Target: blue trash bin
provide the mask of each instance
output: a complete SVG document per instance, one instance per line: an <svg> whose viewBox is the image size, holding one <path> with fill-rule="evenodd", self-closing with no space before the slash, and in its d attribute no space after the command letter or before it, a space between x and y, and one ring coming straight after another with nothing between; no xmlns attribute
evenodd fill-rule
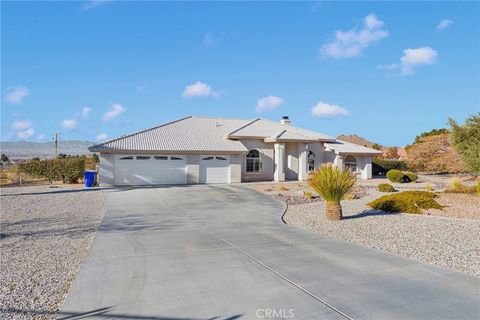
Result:
<svg viewBox="0 0 480 320"><path fill-rule="evenodd" d="M84 173L85 188L86 187L92 187L95 185L95 181L96 171L94 170L86 170Z"/></svg>

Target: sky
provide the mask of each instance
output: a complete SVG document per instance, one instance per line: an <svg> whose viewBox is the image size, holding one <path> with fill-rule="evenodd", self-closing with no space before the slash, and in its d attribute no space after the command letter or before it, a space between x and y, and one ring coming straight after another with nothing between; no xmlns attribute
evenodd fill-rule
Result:
<svg viewBox="0 0 480 320"><path fill-rule="evenodd" d="M283 115L289 115L293 125L330 135L357 134L379 144L402 146L411 142L418 133L447 126L448 116L462 123L469 115L480 112L480 2L153 2L101 1L51 2L1 1L1 141L51 141L53 133L61 133L61 139L101 141L191 115L252 119L260 117L278 121Z"/></svg>

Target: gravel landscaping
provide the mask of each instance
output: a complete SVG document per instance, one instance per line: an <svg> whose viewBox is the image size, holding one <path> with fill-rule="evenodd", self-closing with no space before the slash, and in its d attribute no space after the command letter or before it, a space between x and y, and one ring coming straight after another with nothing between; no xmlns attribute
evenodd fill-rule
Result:
<svg viewBox="0 0 480 320"><path fill-rule="evenodd" d="M0 310L2 319L54 319L86 255L105 212L105 205L102 193L98 190L83 190L79 188L50 188L46 186L37 186L33 187L14 187L1 189L0 285Z"/></svg>
<svg viewBox="0 0 480 320"><path fill-rule="evenodd" d="M465 273L480 278L480 225L478 203L468 202L462 197L470 195L444 195L451 201L444 204L451 206L442 213L450 218L438 217L432 215L441 215L437 212L427 212L421 215L403 214L391 214L381 211L375 211L368 207L367 203L385 194L378 191L372 186L366 188L367 192L365 196L359 199L342 201L344 220L336 222L325 220L325 205L323 201L289 206L284 217L286 223L310 230L331 237L353 242L399 255L425 263L431 264L444 268ZM457 215L461 217L477 217L477 220L452 218ZM443 194L437 201L442 204ZM451 199L457 196L457 202Z"/></svg>

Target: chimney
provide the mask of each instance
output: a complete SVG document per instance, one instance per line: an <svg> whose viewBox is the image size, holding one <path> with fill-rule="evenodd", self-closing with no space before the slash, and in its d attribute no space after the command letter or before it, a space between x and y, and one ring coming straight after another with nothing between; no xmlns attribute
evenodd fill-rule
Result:
<svg viewBox="0 0 480 320"><path fill-rule="evenodd" d="M290 125L291 123L289 117L290 116L283 116L281 120L280 121L281 124L286 125Z"/></svg>

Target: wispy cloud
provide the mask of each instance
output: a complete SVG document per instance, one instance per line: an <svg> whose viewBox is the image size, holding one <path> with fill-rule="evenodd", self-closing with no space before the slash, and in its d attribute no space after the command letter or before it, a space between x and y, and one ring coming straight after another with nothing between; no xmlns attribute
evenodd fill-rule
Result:
<svg viewBox="0 0 480 320"><path fill-rule="evenodd" d="M436 30L439 31L443 30L453 25L454 23L454 21L450 19L442 19L438 24L436 27Z"/></svg>
<svg viewBox="0 0 480 320"><path fill-rule="evenodd" d="M107 122L117 117L121 114L125 112L127 110L120 104L116 103L114 104L113 104L103 116L102 119L102 121Z"/></svg>
<svg viewBox="0 0 480 320"><path fill-rule="evenodd" d="M61 127L67 130L72 130L76 128L77 123L76 119L64 119L60 124Z"/></svg>
<svg viewBox="0 0 480 320"><path fill-rule="evenodd" d="M323 102L318 102L313 108L312 106L311 112L312 116L322 118L332 118L340 116L346 116L350 114L350 112L346 109L337 105L327 103Z"/></svg>
<svg viewBox="0 0 480 320"><path fill-rule="evenodd" d="M97 8L101 6L103 6L110 2L113 2L113 0L89 0L91 1L86 1L86 3L84 3L82 7L82 11L86 11Z"/></svg>
<svg viewBox="0 0 480 320"><path fill-rule="evenodd" d="M91 107L85 106L87 107L83 107L81 113L81 117L84 119L88 119L90 114L93 109Z"/></svg>
<svg viewBox="0 0 480 320"><path fill-rule="evenodd" d="M6 89L3 94L3 99L5 103L12 104L21 104L24 98L30 95L30 91L27 87L21 86L17 86L15 87L11 87Z"/></svg>
<svg viewBox="0 0 480 320"><path fill-rule="evenodd" d="M17 120L19 121L14 121L11 126L12 129L15 130L24 130L30 128L32 125L33 124L29 121L23 120Z"/></svg>
<svg viewBox="0 0 480 320"><path fill-rule="evenodd" d="M204 97L208 97L219 98L225 94L226 93L222 90L213 90L213 88L208 84L204 83L200 81L197 81L196 83L189 85L188 84L182 93L182 97L185 98Z"/></svg>
<svg viewBox="0 0 480 320"><path fill-rule="evenodd" d="M207 32L204 36L203 40L203 44L204 46L209 48L213 47L223 40L225 36L225 32L222 32L218 34L215 34L211 32Z"/></svg>
<svg viewBox="0 0 480 320"><path fill-rule="evenodd" d="M403 50L404 55L400 58L401 62L401 75L410 75L414 74L414 70L417 66L426 65L430 65L436 63L438 59L438 52L430 47L421 47L419 48L410 48Z"/></svg>
<svg viewBox="0 0 480 320"><path fill-rule="evenodd" d="M270 111L275 109L285 103L284 99L280 97L271 95L259 99L257 102L256 111L257 113L261 113L266 111Z"/></svg>
<svg viewBox="0 0 480 320"><path fill-rule="evenodd" d="M32 128L25 129L27 130L17 132L17 137L21 139L27 139L33 136L35 132L36 131Z"/></svg>
<svg viewBox="0 0 480 320"><path fill-rule="evenodd" d="M96 140L99 141L99 142L104 141L108 139L108 135L106 133L102 133L98 135L97 134Z"/></svg>
<svg viewBox="0 0 480 320"><path fill-rule="evenodd" d="M355 28L345 31L337 30L335 33L335 39L332 41L327 43L320 48L321 54L326 57L339 58L350 58L360 56L363 50L369 46L378 42L382 39L387 37L389 33L384 27L384 22L378 19L372 12L362 20L364 25L362 29Z"/></svg>

